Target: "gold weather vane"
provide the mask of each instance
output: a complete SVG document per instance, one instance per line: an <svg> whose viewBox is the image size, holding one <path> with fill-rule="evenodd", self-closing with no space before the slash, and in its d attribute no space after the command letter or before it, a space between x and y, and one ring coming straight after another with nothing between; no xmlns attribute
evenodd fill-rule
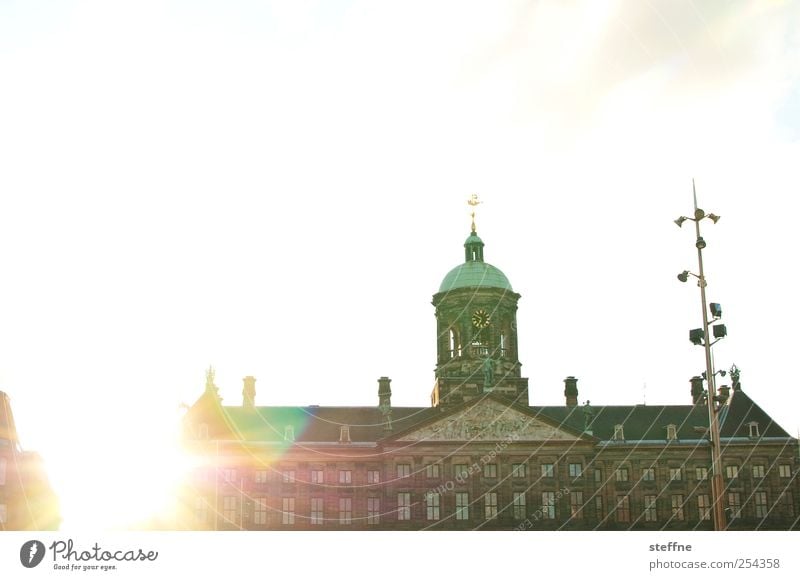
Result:
<svg viewBox="0 0 800 580"><path fill-rule="evenodd" d="M473 192L467 202L472 208L471 216L472 220L471 226L471 230L474 234L476 232L475 215L475 210L476 206L483 202L478 200L478 194L474 193Z"/></svg>

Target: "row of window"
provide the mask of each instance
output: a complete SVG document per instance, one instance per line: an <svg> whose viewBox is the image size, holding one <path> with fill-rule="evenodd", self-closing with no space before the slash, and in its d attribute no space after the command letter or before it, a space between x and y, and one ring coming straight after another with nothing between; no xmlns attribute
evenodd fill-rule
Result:
<svg viewBox="0 0 800 580"><path fill-rule="evenodd" d="M296 471L291 468L276 471L278 480L284 483L296 483ZM457 478L465 478L475 471L466 464L453 464L453 476ZM427 464L424 469L425 477L433 479L441 478L442 468L441 464ZM511 473L511 478L526 478L528 474L528 466L524 463L513 463ZM336 480L340 484L351 484L353 480L353 469L339 469ZM309 473L309 483L320 484L325 483L325 471L321 469L311 469ZM539 475L543 478L554 478L556 472L554 463L541 463ZM668 467L669 481L681 481L685 479L684 467ZM630 471L628 467L618 467L614 473L614 479L619 482L630 482ZM582 477L584 471L582 463L568 463L568 473L570 478ZM498 464L487 464L482 467L482 475L487 478L498 478ZM260 469L254 472L254 482L258 484L267 483L272 470ZM751 472L754 479L762 479L766 477L767 470L764 464L751 465ZM397 464L396 475L397 479L411 477L411 464ZM368 484L376 484L381 482L381 470L370 469L366 472ZM738 465L726 465L725 470L726 478L730 480L740 477L740 470ZM704 466L696 466L694 470L695 479L699 481L708 480L709 470ZM236 469L227 468L222 470L223 480L234 483L238 482ZM641 481L656 481L656 467L642 469ZM791 465L782 463L778 468L778 475L782 478L791 478ZM594 468L594 478L597 483L605 482L602 468ZM4 482L3 466L0 462L0 485Z"/></svg>
<svg viewBox="0 0 800 580"><path fill-rule="evenodd" d="M688 503L683 494L672 494L666 498L667 508L666 513L658 513L664 506L664 501L659 502L658 495L644 495L641 514L632 513L630 495L616 495L616 504L609 515L618 523L630 523L634 521L655 522L665 518L676 521L686 521ZM521 520L532 516L536 519L551 520L556 519L557 500L562 497L561 492L541 492L541 502L535 513L528 513L526 492L514 492L509 506L511 518ZM398 521L410 521L412 517L412 494L408 492L397 493L397 509L387 514L381 513L381 497L367 497L366 522L370 525L379 524L382 516L391 516ZM423 510L425 520L432 522L442 519L442 494L430 492L424 495ZM470 500L469 492L455 492L455 509L453 515L456 521L470 520L470 510L476 507ZM482 508L484 521L498 519L498 492L486 492L478 508ZM349 525L353 523L353 498L338 498L338 517L332 520L340 525ZM568 495L569 507L569 518L577 520L583 519L584 495L582 491L569 491ZM239 525L238 496L224 496L222 516L228 523ZM280 517L282 525L294 525L296 517L294 497L282 497ZM311 498L309 520L311 525L322 525L325 521L324 498ZM770 512L766 491L759 491L752 495L755 518L766 518ZM258 525L267 525L267 497L253 498L253 524ZM711 502L709 494L696 495L696 518L690 519L711 520ZM741 517L743 495L738 492L727 492L728 513L730 518ZM791 494L782 494L779 499L781 506L776 506L785 516L794 517L794 509ZM205 498L197 497L196 516L199 522L207 522L208 504ZM595 515L599 521L606 517L602 496L594 496Z"/></svg>

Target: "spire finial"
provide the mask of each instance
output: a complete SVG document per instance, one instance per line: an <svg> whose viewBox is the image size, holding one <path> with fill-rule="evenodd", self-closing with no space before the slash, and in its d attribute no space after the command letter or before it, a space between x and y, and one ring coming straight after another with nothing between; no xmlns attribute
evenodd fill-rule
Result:
<svg viewBox="0 0 800 580"><path fill-rule="evenodd" d="M215 372L212 366L210 364L206 372L206 390L216 390L216 386L214 382L215 376Z"/></svg>
<svg viewBox="0 0 800 580"><path fill-rule="evenodd" d="M475 210L476 206L483 202L478 200L478 194L473 192L467 202L472 208L471 215L472 220L471 225L471 232L474 233L476 232L475 215Z"/></svg>

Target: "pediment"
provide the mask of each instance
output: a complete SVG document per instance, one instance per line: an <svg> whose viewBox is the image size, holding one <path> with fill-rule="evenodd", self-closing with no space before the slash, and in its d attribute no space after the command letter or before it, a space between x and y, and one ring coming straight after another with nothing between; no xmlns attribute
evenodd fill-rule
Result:
<svg viewBox="0 0 800 580"><path fill-rule="evenodd" d="M572 442L580 438L575 435L534 416L523 413L492 399L485 399L467 408L457 411L450 415L398 437L398 441L551 441L556 440Z"/></svg>

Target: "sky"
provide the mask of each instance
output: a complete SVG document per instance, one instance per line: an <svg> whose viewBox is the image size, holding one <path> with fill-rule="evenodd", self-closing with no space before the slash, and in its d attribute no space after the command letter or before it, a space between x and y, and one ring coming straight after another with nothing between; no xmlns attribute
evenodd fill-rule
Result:
<svg viewBox="0 0 800 580"><path fill-rule="evenodd" d="M702 224L709 301L721 303L729 335L714 347L716 368L740 367L743 389L793 435L800 429L800 400L792 367L800 316L792 304L800 289L796 254L800 144L800 5L789 2L377 2L0 1L0 389L10 395L23 446L42 454L64 510L66 527L122 525L152 508L169 480L182 408L200 396L210 364L225 404L240 404L243 376L256 376L257 405L377 405L377 378L389 375L396 406L428 406L434 378L436 329L431 299L445 274L460 262L469 228L469 195L481 196L476 218L487 261L503 270L519 294L519 353L534 405L562 404L564 377L578 376L579 399L597 404L689 404L689 378L704 370L704 351L688 342L688 330L702 325L699 290L675 279L682 270L698 271L692 223L676 228L673 219L693 212L692 179L700 207L722 217Z"/></svg>

